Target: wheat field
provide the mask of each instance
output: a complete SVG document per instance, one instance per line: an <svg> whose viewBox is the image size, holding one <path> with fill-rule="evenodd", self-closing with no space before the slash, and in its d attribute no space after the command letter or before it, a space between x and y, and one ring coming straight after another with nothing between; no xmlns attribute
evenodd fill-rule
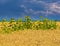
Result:
<svg viewBox="0 0 60 46"><path fill-rule="evenodd" d="M30 30L18 31L7 34L4 34L0 33L0 46L60 46L60 29L58 28L59 29L49 30ZM60 25L60 22L57 22L57 25ZM0 23L0 25L1 25L1 24Z"/></svg>

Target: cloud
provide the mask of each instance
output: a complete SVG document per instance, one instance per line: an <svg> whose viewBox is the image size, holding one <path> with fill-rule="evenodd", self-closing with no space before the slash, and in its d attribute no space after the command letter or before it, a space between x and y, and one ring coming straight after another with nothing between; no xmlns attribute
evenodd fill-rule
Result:
<svg viewBox="0 0 60 46"><path fill-rule="evenodd" d="M45 14L46 16L52 14L56 14L54 13L60 14L60 4L59 6L60 2L56 2L50 3L52 2L48 3L40 0L26 0L24 4L20 6L25 9L23 10L28 14ZM29 2L31 4L37 4L34 6L40 7L42 6L40 5L44 6L44 10L39 10L35 11L33 8L33 6L30 8L28 8L27 4L26 6L27 2ZM28 5L29 5L29 4L28 3ZM37 6L37 5L38 5L39 6ZM39 9L40 9L40 8L39 7Z"/></svg>
<svg viewBox="0 0 60 46"><path fill-rule="evenodd" d="M25 13L29 13L29 12L26 6L22 4L22 5L19 6L22 8L24 8Z"/></svg>
<svg viewBox="0 0 60 46"><path fill-rule="evenodd" d="M45 11L38 11L34 13L38 13L47 14L45 15L53 14L57 13L60 14L60 4L59 6L60 2L60 1L55 2L51 3L47 3L43 1L38 1L36 0L37 5L38 4L41 4L45 7Z"/></svg>
<svg viewBox="0 0 60 46"><path fill-rule="evenodd" d="M60 15L60 6L58 2L54 3L52 3L49 5L49 9L47 10L50 10L52 12L59 13Z"/></svg>
<svg viewBox="0 0 60 46"><path fill-rule="evenodd" d="M20 7L25 8L27 8L23 5L20 5Z"/></svg>

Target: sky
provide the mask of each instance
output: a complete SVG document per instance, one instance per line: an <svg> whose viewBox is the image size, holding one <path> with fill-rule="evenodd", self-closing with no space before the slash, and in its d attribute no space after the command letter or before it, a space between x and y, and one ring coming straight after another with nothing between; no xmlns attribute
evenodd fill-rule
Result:
<svg viewBox="0 0 60 46"><path fill-rule="evenodd" d="M56 20L60 20L60 0L0 0L0 21L2 18L6 18L8 20L13 17L13 18L18 19L16 18L20 18L24 19L24 16L28 15L29 16L30 16L32 20L39 20L41 15L42 16L45 18Z"/></svg>

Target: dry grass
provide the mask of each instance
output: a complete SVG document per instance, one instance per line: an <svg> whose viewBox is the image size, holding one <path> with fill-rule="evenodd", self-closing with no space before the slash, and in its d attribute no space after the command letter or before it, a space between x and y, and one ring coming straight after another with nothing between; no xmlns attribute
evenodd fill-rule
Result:
<svg viewBox="0 0 60 46"><path fill-rule="evenodd" d="M55 29L57 30L48 30L50 31L46 30L45 31L41 30L27 30L14 32L10 34L1 34L0 32L0 46L60 46L60 29ZM60 24L59 25L60 22L58 22L57 23L59 26Z"/></svg>
<svg viewBox="0 0 60 46"><path fill-rule="evenodd" d="M56 24L60 26L60 22L56 22L58 23Z"/></svg>

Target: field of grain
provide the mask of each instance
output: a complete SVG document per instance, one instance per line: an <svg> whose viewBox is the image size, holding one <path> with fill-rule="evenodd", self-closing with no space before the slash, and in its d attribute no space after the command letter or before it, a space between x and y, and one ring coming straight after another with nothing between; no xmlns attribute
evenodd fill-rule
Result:
<svg viewBox="0 0 60 46"><path fill-rule="evenodd" d="M0 46L60 46L60 29L55 29L53 30L30 30L18 31L7 34L4 34L0 33ZM60 25L60 22L57 22L58 25Z"/></svg>

